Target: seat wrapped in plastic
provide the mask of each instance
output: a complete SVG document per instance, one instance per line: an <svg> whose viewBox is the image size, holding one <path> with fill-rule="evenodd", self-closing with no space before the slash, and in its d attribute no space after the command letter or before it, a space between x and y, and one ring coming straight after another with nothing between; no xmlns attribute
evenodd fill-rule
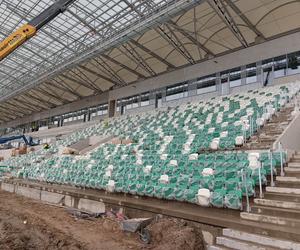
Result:
<svg viewBox="0 0 300 250"><path fill-rule="evenodd" d="M248 196L253 196L255 193L255 184L254 180L253 180L249 178L248 177L246 181L244 180L241 185L242 194L245 196L248 194Z"/></svg>
<svg viewBox="0 0 300 250"><path fill-rule="evenodd" d="M222 208L220 207L224 207L224 198L226 194L226 190L224 189L216 189L211 193L210 202L213 205L211 206Z"/></svg>
<svg viewBox="0 0 300 250"><path fill-rule="evenodd" d="M175 199L179 201L184 201L186 197L185 196L185 192L186 188L182 189L183 188L177 188L174 190L175 194Z"/></svg>
<svg viewBox="0 0 300 250"><path fill-rule="evenodd" d="M226 182L226 178L224 177L218 177L214 179L214 189L220 189L224 188Z"/></svg>
<svg viewBox="0 0 300 250"><path fill-rule="evenodd" d="M211 190L214 188L214 177L212 176L204 176L206 177L202 177L200 181L200 186L203 188Z"/></svg>
<svg viewBox="0 0 300 250"><path fill-rule="evenodd" d="M240 188L241 184L240 179L235 177L234 178L230 178L226 180L226 190L235 190Z"/></svg>
<svg viewBox="0 0 300 250"><path fill-rule="evenodd" d="M252 179L255 183L257 186L259 183L259 168L258 168L251 170L251 177ZM261 180L262 185L265 185L267 183L266 174L266 170L264 168L260 168L260 172Z"/></svg>
<svg viewBox="0 0 300 250"><path fill-rule="evenodd" d="M228 191L225 196L224 201L226 207L232 209L241 209L242 207L242 194L241 190L230 190L232 191Z"/></svg>

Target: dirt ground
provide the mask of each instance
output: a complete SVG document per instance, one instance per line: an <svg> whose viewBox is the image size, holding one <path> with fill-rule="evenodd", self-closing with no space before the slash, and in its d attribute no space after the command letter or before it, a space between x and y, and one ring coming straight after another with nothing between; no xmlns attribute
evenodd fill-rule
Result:
<svg viewBox="0 0 300 250"><path fill-rule="evenodd" d="M203 249L201 232L197 229L183 221L167 218L163 218L156 220L148 227L151 237L151 244L146 244L141 242L138 235L133 233L127 233L121 230L118 221L113 218L99 218L91 220L81 219L74 218L66 209L48 205L6 192L0 191L0 250L56 250L60 249L65 250L105 250L142 249L165 250L199 250Z"/></svg>

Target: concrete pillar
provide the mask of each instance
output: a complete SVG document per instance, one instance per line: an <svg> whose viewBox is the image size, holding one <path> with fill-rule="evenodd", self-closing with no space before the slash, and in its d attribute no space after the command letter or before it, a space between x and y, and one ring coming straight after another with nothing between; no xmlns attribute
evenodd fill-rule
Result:
<svg viewBox="0 0 300 250"><path fill-rule="evenodd" d="M116 110L116 100L110 100L109 102L108 109L108 113L110 118L115 116Z"/></svg>
<svg viewBox="0 0 300 250"><path fill-rule="evenodd" d="M156 98L156 94L155 91L150 91L149 94L149 101L150 105L155 105Z"/></svg>
<svg viewBox="0 0 300 250"><path fill-rule="evenodd" d="M64 120L62 116L61 115L60 122L60 127L62 127L64 123Z"/></svg>
<svg viewBox="0 0 300 250"><path fill-rule="evenodd" d="M261 85L263 85L264 79L263 74L262 61L260 61L256 63L256 69L257 67L256 71L257 77L257 82L261 83Z"/></svg>
<svg viewBox="0 0 300 250"><path fill-rule="evenodd" d="M218 95L222 95L222 88L221 79L221 75L219 71L217 74L216 72L216 90L218 93Z"/></svg>
<svg viewBox="0 0 300 250"><path fill-rule="evenodd" d="M164 89L161 89L162 99L162 103L165 103L166 101L166 88L162 88Z"/></svg>
<svg viewBox="0 0 300 250"><path fill-rule="evenodd" d="M193 83L196 81L189 81L188 84L188 96L193 96L197 95L197 84Z"/></svg>
<svg viewBox="0 0 300 250"><path fill-rule="evenodd" d="M241 66L241 85L246 85L247 84L246 77L247 79L247 74L246 69L248 68L244 65L245 66Z"/></svg>
<svg viewBox="0 0 300 250"><path fill-rule="evenodd" d="M227 81L222 84L222 95L226 95L230 94L230 81L229 76L228 74Z"/></svg>

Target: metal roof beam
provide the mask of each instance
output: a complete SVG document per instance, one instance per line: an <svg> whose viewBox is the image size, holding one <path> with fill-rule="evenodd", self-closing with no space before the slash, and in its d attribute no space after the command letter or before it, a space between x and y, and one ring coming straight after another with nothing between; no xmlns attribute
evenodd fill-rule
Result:
<svg viewBox="0 0 300 250"><path fill-rule="evenodd" d="M196 45L202 50L206 52L208 55L215 56L215 54L201 43L194 37L193 36L189 34L189 32L184 29L176 24L176 23L171 20L171 21L167 22L171 25L179 32L186 37L192 42Z"/></svg>
<svg viewBox="0 0 300 250"><path fill-rule="evenodd" d="M104 58L117 65L131 73L137 76L142 79L145 79L146 77L146 76L140 73L135 70L134 70L126 65L125 65L120 62L119 62L116 60L105 54L100 55Z"/></svg>
<svg viewBox="0 0 300 250"><path fill-rule="evenodd" d="M8 107L9 106L0 106L0 112L1 112L7 116L24 117L22 116L26 115L20 112L18 112L18 111Z"/></svg>
<svg viewBox="0 0 300 250"><path fill-rule="evenodd" d="M150 55L154 58L156 59L167 66L172 69L174 69L177 67L160 56L143 45L136 41L132 39L132 40L129 41L136 46Z"/></svg>
<svg viewBox="0 0 300 250"><path fill-rule="evenodd" d="M12 108L7 108L7 109L12 111L15 112L19 113L23 115L28 115L32 113L29 111L25 112L27 111L24 111L24 107L21 107L16 105L10 101L7 102L2 105L9 105L9 107L14 107Z"/></svg>
<svg viewBox="0 0 300 250"><path fill-rule="evenodd" d="M266 39L262 32L259 31L245 15L236 5L232 0L224 0L227 4L247 25L257 36L263 38L265 41Z"/></svg>
<svg viewBox="0 0 300 250"><path fill-rule="evenodd" d="M82 97L81 95L80 95L76 92L72 90L71 90L63 85L62 84L58 84L53 80L50 82L45 82L46 86L55 88L56 89L60 90L78 98L78 99Z"/></svg>
<svg viewBox="0 0 300 250"><path fill-rule="evenodd" d="M85 72L79 67L75 68L73 68L75 69L70 71L72 72L79 78L83 81L88 83L96 89L96 92L103 92L97 84L95 84L95 82L90 79L86 74L86 72ZM79 73L75 72L78 71Z"/></svg>
<svg viewBox="0 0 300 250"><path fill-rule="evenodd" d="M98 91L98 89L92 86L90 86L90 84L85 83L79 80L69 76L65 74L61 74L60 77L62 77L68 80L76 83L85 87L90 90L94 92Z"/></svg>
<svg viewBox="0 0 300 250"><path fill-rule="evenodd" d="M21 101L21 99L13 99L13 101L16 101L15 105L19 107L24 108L24 107L32 112L38 112L42 110L44 108L40 107L37 107L36 105L29 102L26 102L24 99L24 97ZM20 105L22 106L19 106Z"/></svg>
<svg viewBox="0 0 300 250"><path fill-rule="evenodd" d="M223 0L207 0L208 3L214 10L225 24L231 31L233 34L238 40L242 45L245 48L249 46L246 40L243 35L238 26L224 4Z"/></svg>
<svg viewBox="0 0 300 250"><path fill-rule="evenodd" d="M113 80L108 77L105 76L99 73L94 71L95 70L92 70L85 66L81 65L77 66L81 68L81 69L86 71L92 74L97 77L112 83L115 85L119 85L119 82L117 82Z"/></svg>
<svg viewBox="0 0 300 250"><path fill-rule="evenodd" d="M195 63L195 61L188 51L186 49L182 43L175 34L169 27L170 26L165 25L164 27L166 27L170 34L163 28L161 27L157 27L159 28L155 29L157 33L169 43L177 52L185 58L188 63L193 64Z"/></svg>
<svg viewBox="0 0 300 250"><path fill-rule="evenodd" d="M119 47L119 51L128 57L129 59L134 61L137 65L142 67L146 72L150 74L150 76L154 76L158 75L156 73L144 59L136 50L130 43L128 43L122 46L125 50L126 50L128 54L124 53ZM130 54L131 56L131 57L129 56ZM128 46L129 48L126 47Z"/></svg>
<svg viewBox="0 0 300 250"><path fill-rule="evenodd" d="M38 103L38 105L39 105L46 108L54 108L55 106L54 104L48 101L46 101L38 97L33 95L30 93L24 93L24 95L28 97L29 98L30 98L34 101Z"/></svg>
<svg viewBox="0 0 300 250"><path fill-rule="evenodd" d="M38 92L39 92L44 95L48 97L53 99L62 104L66 104L67 103L66 100L58 96L54 95L47 90L45 90L40 87L39 87L34 90Z"/></svg>

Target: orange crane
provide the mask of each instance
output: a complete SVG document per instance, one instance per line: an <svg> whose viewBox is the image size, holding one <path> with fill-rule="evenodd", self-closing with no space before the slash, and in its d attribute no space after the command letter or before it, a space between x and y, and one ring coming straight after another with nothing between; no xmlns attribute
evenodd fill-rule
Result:
<svg viewBox="0 0 300 250"><path fill-rule="evenodd" d="M37 31L52 20L57 16L65 11L69 5L76 1L74 0L58 0L52 5L46 9L40 14L28 23L24 25L18 29L5 39L4 41L0 42L0 62L5 58L21 45L31 38L36 35Z"/></svg>

